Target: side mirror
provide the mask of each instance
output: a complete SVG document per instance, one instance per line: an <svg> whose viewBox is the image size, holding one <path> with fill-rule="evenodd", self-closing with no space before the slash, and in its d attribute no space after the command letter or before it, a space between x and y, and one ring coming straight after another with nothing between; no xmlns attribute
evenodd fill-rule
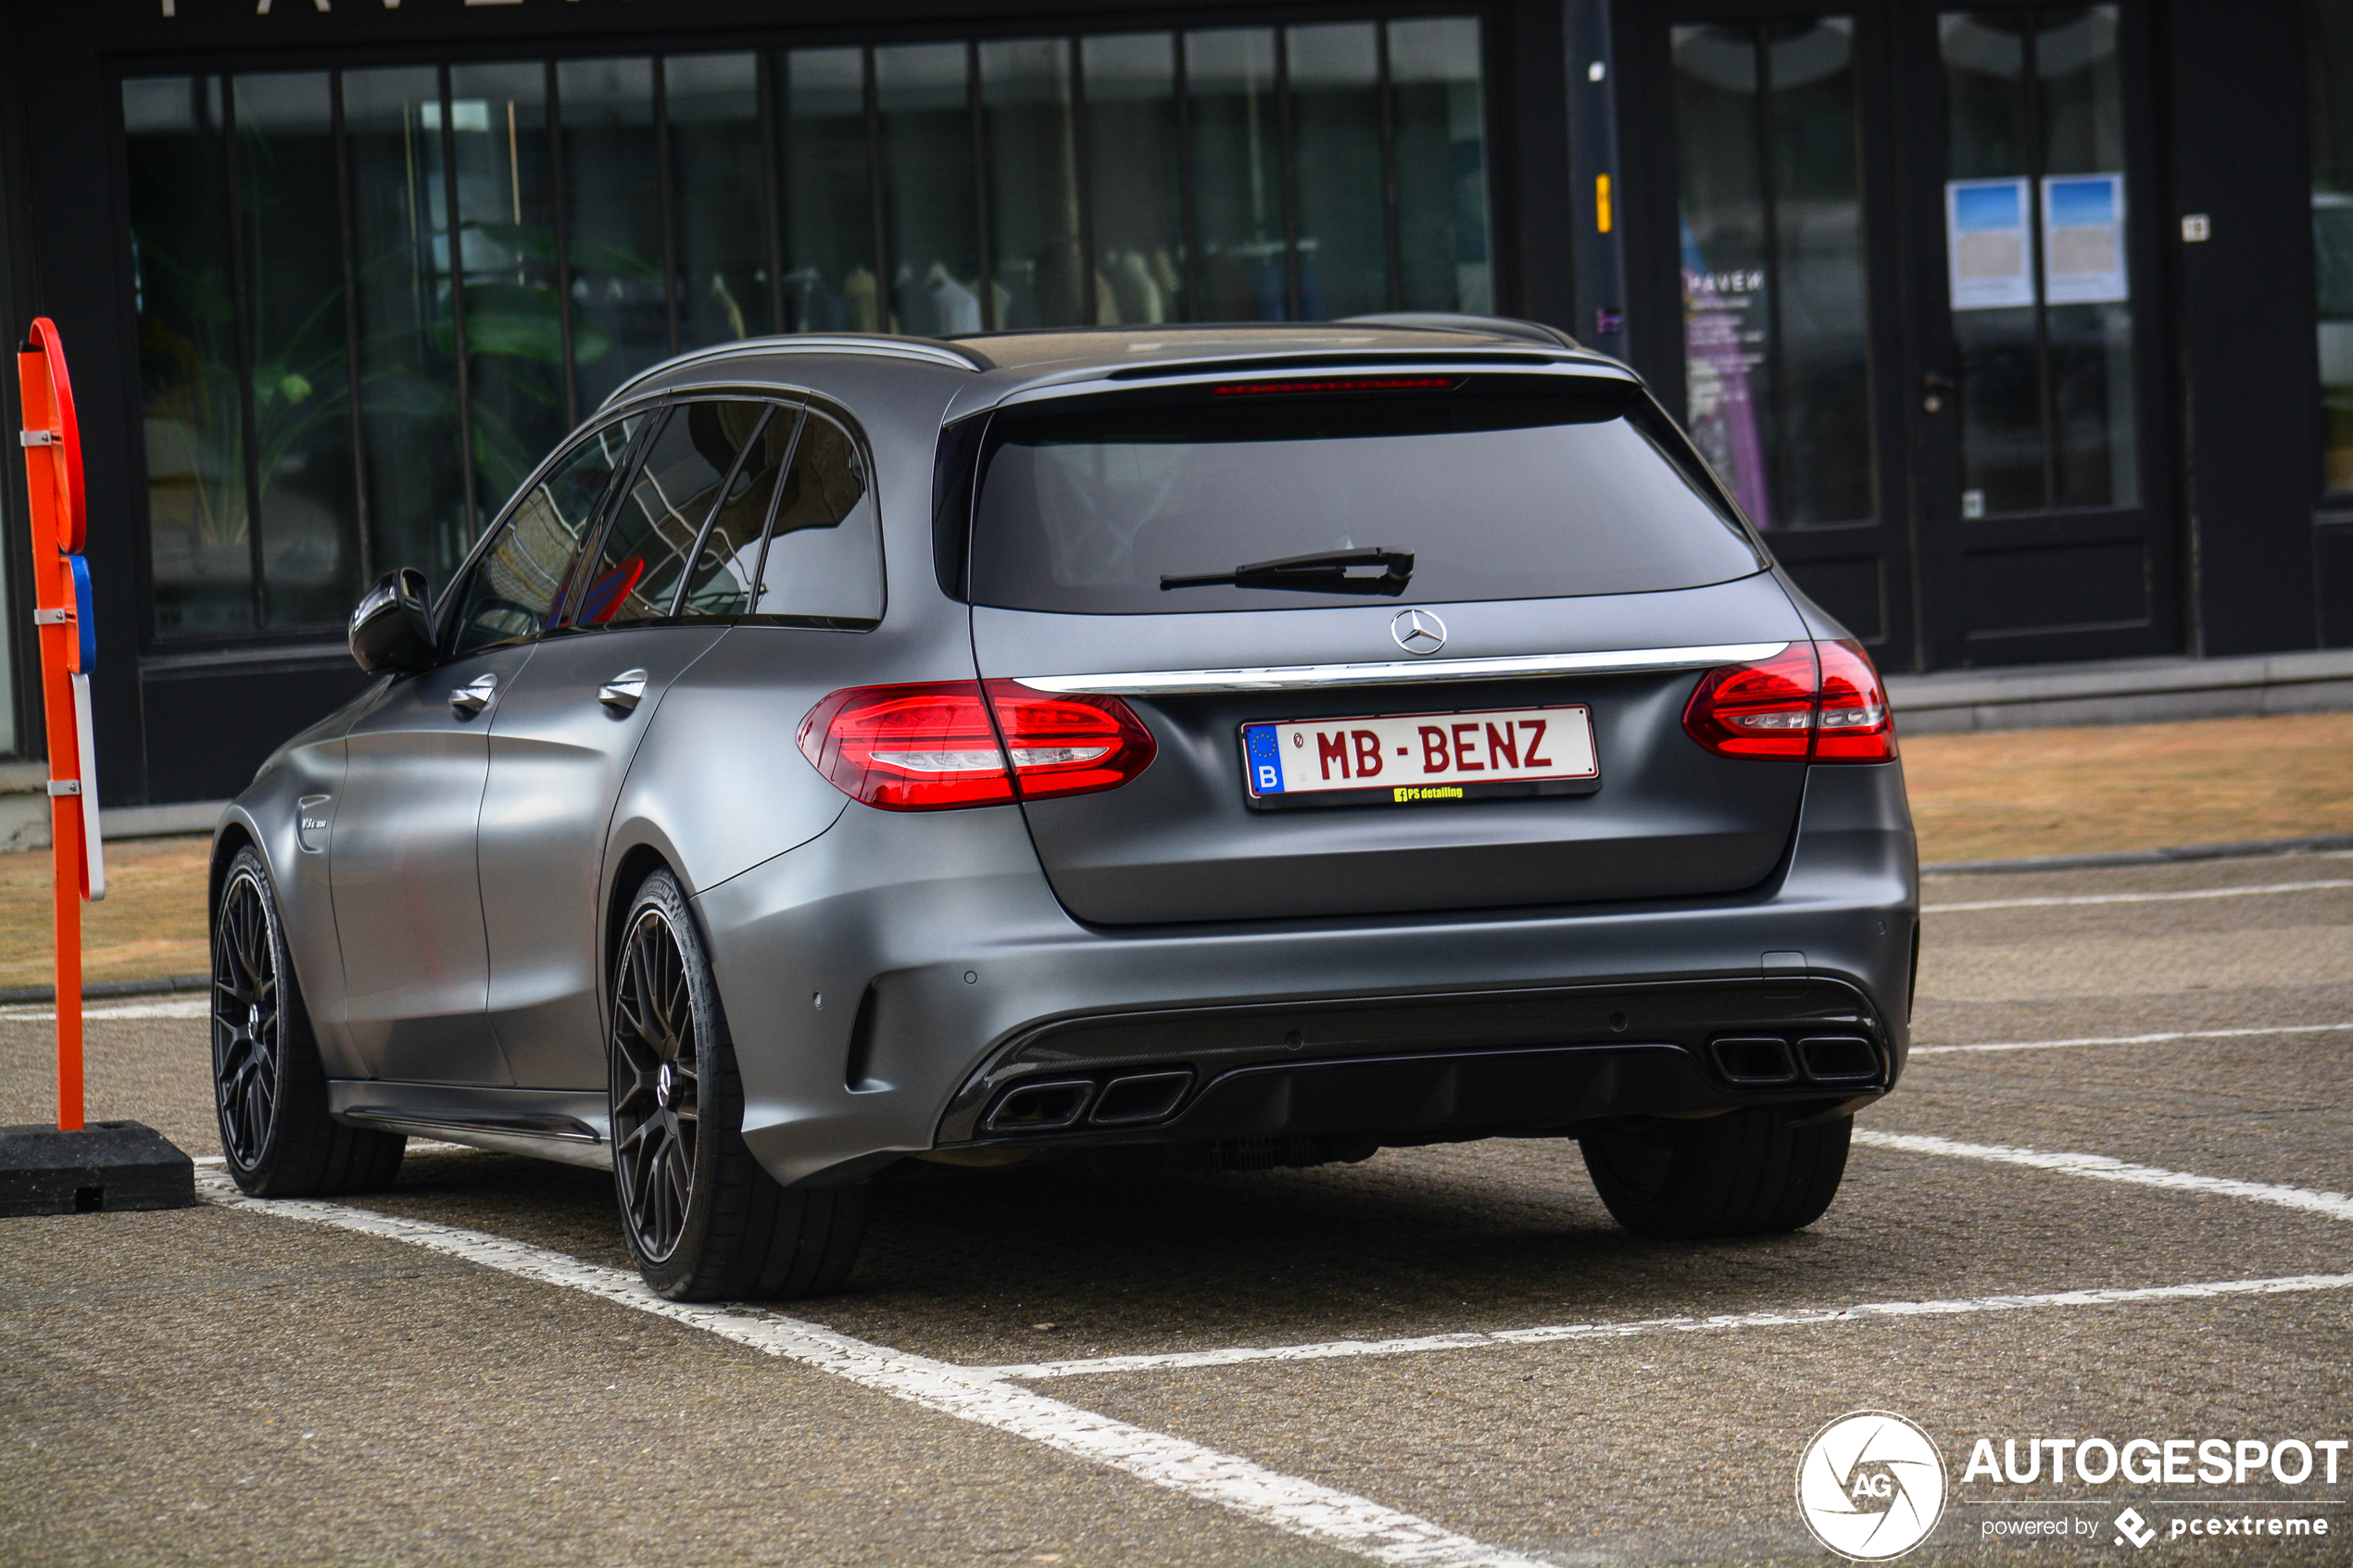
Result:
<svg viewBox="0 0 2353 1568"><path fill-rule="evenodd" d="M348 641L352 656L363 671L372 673L390 671L407 673L430 667L436 659L426 579L417 569L402 568L383 575L362 598L350 619Z"/></svg>

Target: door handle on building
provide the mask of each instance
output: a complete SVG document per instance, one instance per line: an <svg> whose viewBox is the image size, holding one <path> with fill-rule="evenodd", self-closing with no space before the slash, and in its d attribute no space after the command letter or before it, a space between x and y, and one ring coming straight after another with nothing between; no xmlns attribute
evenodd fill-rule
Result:
<svg viewBox="0 0 2353 1568"><path fill-rule="evenodd" d="M614 676L598 692L598 702L625 713L633 711L642 699L648 676L644 669L631 669Z"/></svg>
<svg viewBox="0 0 2353 1568"><path fill-rule="evenodd" d="M1957 391L1957 383L1951 378L1936 372L1930 372L1923 376L1923 410L1932 415L1941 411L1946 395Z"/></svg>
<svg viewBox="0 0 2353 1568"><path fill-rule="evenodd" d="M496 674L485 672L466 684L452 691L448 698L453 713L461 718L470 718L482 712L495 696L497 683Z"/></svg>

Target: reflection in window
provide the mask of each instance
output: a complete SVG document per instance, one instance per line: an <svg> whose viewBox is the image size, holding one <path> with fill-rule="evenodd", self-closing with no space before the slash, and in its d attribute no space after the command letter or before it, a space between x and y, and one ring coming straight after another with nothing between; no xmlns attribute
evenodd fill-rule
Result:
<svg viewBox="0 0 2353 1568"><path fill-rule="evenodd" d="M888 293L893 330L927 337L982 331L976 207L966 51L962 44L886 46L874 51L875 92L892 272Z"/></svg>
<svg viewBox="0 0 2353 1568"><path fill-rule="evenodd" d="M1278 320L1291 318L1275 84L1275 35L1271 29L1248 29L1194 32L1185 35L1197 231L1201 251L1198 287L1203 319L1214 320Z"/></svg>
<svg viewBox="0 0 2353 1568"><path fill-rule="evenodd" d="M978 48L988 177L988 232L992 249L988 325L1002 330L1069 323L1082 320L1081 246L1075 146L1075 115L1068 42L1060 38L982 43Z"/></svg>
<svg viewBox="0 0 2353 1568"><path fill-rule="evenodd" d="M1830 17L1806 22L1677 27L1673 35L1688 428L1754 521L1764 529L1861 521L1873 516L1873 457L1851 20Z"/></svg>
<svg viewBox="0 0 2353 1568"><path fill-rule="evenodd" d="M781 476L788 463L800 416L799 408L775 407L753 442L749 455L740 463L705 528L680 613L692 617L727 617L748 612L764 532Z"/></svg>
<svg viewBox="0 0 2353 1568"><path fill-rule="evenodd" d="M558 67L563 153L578 408L591 410L623 382L672 353L671 304L665 285L660 170L655 146L652 61L643 58L562 61Z"/></svg>
<svg viewBox="0 0 2353 1568"><path fill-rule="evenodd" d="M777 505L763 559L756 611L760 614L872 621L883 614L883 590L877 515L863 458L854 438L837 421L812 409L806 417L789 474Z"/></svg>
<svg viewBox="0 0 2353 1568"><path fill-rule="evenodd" d="M2324 411L2322 483L2324 493L2353 492L2353 15L2341 6L2316 1L2308 7L2313 186L2311 197L2318 295L2317 307L2322 398Z"/></svg>
<svg viewBox="0 0 2353 1568"><path fill-rule="evenodd" d="M1387 27L1398 212L1401 307L1406 309L1489 313L1495 309L1489 232L1479 24L1469 17L1394 21Z"/></svg>
<svg viewBox="0 0 2353 1568"><path fill-rule="evenodd" d="M403 566L422 570L436 593L446 585L471 545L461 470L452 321L453 305L447 274L447 210L442 155L439 72L432 67L401 67L343 72L346 147L351 199L364 513L377 571Z"/></svg>
<svg viewBox="0 0 2353 1568"><path fill-rule="evenodd" d="M536 62L452 66L450 128L456 162L468 379L476 473L475 515L492 516L573 424L566 405L552 159L547 130L546 69ZM591 338L575 345L583 350L596 346Z"/></svg>
<svg viewBox="0 0 2353 1568"><path fill-rule="evenodd" d="M671 56L661 63L676 238L681 348L738 340L772 330L767 252L765 162L761 143L757 56L749 54Z"/></svg>
<svg viewBox="0 0 2353 1568"><path fill-rule="evenodd" d="M1182 276L1184 253L1175 76L1176 41L1166 32L1088 36L1082 43L1088 132L1088 180L1097 259L1095 321L1151 323L1191 319ZM1075 322L1086 319L1075 310L1064 320Z"/></svg>
<svg viewBox="0 0 2353 1568"><path fill-rule="evenodd" d="M123 87L152 574L157 632L165 637L250 630L254 614L245 489L234 302L228 258L222 93L218 77L126 80Z"/></svg>
<svg viewBox="0 0 2353 1568"><path fill-rule="evenodd" d="M603 537L593 566L585 575L572 619L579 625L619 624L667 616L706 520L711 516L746 448L769 416L770 404L749 400L709 400L675 407L643 458Z"/></svg>
<svg viewBox="0 0 2353 1568"><path fill-rule="evenodd" d="M1289 28L1287 48L1297 194L1300 315L1310 320L1383 311L1390 306L1377 26L1368 21Z"/></svg>
<svg viewBox="0 0 2353 1568"><path fill-rule="evenodd" d="M2057 507L2130 507L2138 501L2132 302L2125 258L2123 115L2116 6L1944 14L1938 24L1947 98L1947 235L1955 334L1959 347L1964 517Z"/></svg>
<svg viewBox="0 0 2353 1568"><path fill-rule="evenodd" d="M872 176L868 157L864 52L850 47L795 50L786 56L783 162L786 210L785 329L796 332L881 331Z"/></svg>
<svg viewBox="0 0 2353 1568"><path fill-rule="evenodd" d="M556 463L535 486L517 502L503 527L468 577L459 608L453 620L452 656L535 634L552 624L562 610L574 563L613 477L647 416L635 415L602 427Z"/></svg>

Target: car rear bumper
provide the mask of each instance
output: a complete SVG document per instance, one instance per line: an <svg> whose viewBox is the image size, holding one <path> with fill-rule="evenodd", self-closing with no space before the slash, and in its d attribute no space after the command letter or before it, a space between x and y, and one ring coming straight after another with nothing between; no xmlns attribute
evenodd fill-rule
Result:
<svg viewBox="0 0 2353 1568"><path fill-rule="evenodd" d="M900 1155L939 1148L1313 1138L1403 1143L1512 1132L1565 1132L1597 1116L1695 1114L1760 1102L1829 1110L1885 1093L1903 1072L1918 892L1916 856L1898 765L1814 768L1790 851L1757 888L1719 897L1371 918L1100 931L1076 923L1051 897L1016 808L899 815L854 806L822 837L698 894L744 1083L747 1141L779 1180L849 1179ZM1053 1082L1088 1085L1071 1120L1049 1126L1004 1114L1009 1095ZM1783 1043L1788 1069L1766 1046L1725 1055L1726 1039ZM1151 1095L1115 1084L1158 1076Z"/></svg>

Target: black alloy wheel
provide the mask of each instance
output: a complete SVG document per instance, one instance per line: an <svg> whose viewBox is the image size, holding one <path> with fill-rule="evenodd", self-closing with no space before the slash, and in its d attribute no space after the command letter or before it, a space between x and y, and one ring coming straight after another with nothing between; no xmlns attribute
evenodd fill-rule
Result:
<svg viewBox="0 0 2353 1568"><path fill-rule="evenodd" d="M246 1194L274 1198L377 1191L392 1185L404 1154L405 1135L341 1125L331 1117L328 1084L292 963L274 883L260 853L249 846L237 850L222 879L212 919L210 1022L218 1123L229 1174Z"/></svg>
<svg viewBox="0 0 2353 1568"><path fill-rule="evenodd" d="M256 869L241 864L233 869L220 897L212 962L212 1043L218 1111L224 1151L234 1166L248 1169L258 1164L270 1143L279 1104L281 1035L279 971L270 908Z"/></svg>
<svg viewBox="0 0 2353 1568"><path fill-rule="evenodd" d="M703 930L676 876L661 868L648 874L631 900L614 948L613 1010L608 1056L613 1166L624 1235L644 1278L658 1294L680 1301L821 1295L839 1288L854 1263L866 1220L868 1186L863 1181L786 1187L769 1174L743 1138L744 1086Z"/></svg>
<svg viewBox="0 0 2353 1568"><path fill-rule="evenodd" d="M662 909L642 904L623 941L614 1010L612 1134L617 1185L635 1247L642 1260L658 1265L671 1261L682 1241L692 1199L700 1132L700 1056L684 955L676 934Z"/></svg>

